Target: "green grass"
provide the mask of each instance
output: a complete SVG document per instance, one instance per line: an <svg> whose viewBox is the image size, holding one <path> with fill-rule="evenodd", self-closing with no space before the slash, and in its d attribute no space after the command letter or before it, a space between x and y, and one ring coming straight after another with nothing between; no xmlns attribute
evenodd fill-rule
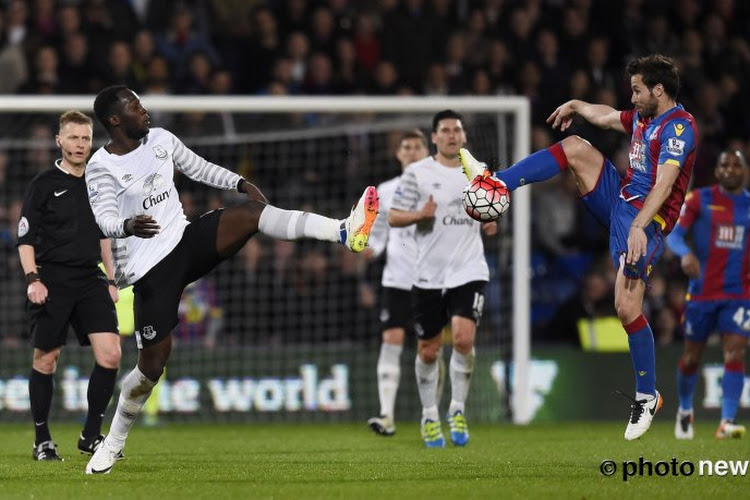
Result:
<svg viewBox="0 0 750 500"><path fill-rule="evenodd" d="M79 426L56 424L53 429L64 463L42 463L31 461L32 432L30 425L0 424L0 498L74 499L139 498L161 500L173 498L344 498L348 499L455 498L607 498L746 498L750 473L743 477L699 477L697 469L698 460L747 460L750 456L750 446L746 440L717 441L713 438L714 424L698 424L696 440L688 442L673 440L671 422L661 421L643 439L630 443L623 440L624 423L599 423L551 424L520 427L505 425L473 425L470 445L465 448L423 449L416 424L400 422L396 437L384 438L371 434L364 424L296 425L170 425L159 428L134 427L125 452L128 458L118 463L111 475L87 476L82 473L87 460L74 449ZM697 466L693 476L635 477L624 483L620 471L623 460L637 460L642 456L649 461L692 460ZM612 477L603 477L599 469L603 459L614 459L619 469Z"/></svg>

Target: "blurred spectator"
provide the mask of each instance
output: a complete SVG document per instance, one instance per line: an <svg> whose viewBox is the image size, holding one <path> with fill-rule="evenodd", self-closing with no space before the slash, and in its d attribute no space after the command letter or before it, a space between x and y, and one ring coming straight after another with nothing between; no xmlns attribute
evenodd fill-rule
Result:
<svg viewBox="0 0 750 500"><path fill-rule="evenodd" d="M221 333L224 316L224 311L218 300L216 289L212 282L211 277L205 277L188 285L182 294L178 308L178 324L173 333L173 338L176 344L200 345L212 350L216 345L217 339Z"/></svg>
<svg viewBox="0 0 750 500"><path fill-rule="evenodd" d="M187 71L190 56L196 52L204 52L214 64L218 61L218 55L207 39L195 30L193 14L189 9L183 7L178 9L172 15L169 27L166 31L158 34L155 39L158 52L168 60L175 73L175 77L179 79L183 77ZM262 72L263 66L254 68Z"/></svg>
<svg viewBox="0 0 750 500"><path fill-rule="evenodd" d="M38 95L41 94L53 95L61 92L58 71L59 59L56 51L54 47L47 45L42 45L35 51L32 77L20 89L21 93Z"/></svg>
<svg viewBox="0 0 750 500"><path fill-rule="evenodd" d="M93 93L100 85L98 78L98 72L93 63L89 55L88 42L84 34L76 32L71 34L64 39L62 56L59 68L60 91L64 93L75 94L84 94Z"/></svg>
<svg viewBox="0 0 750 500"><path fill-rule="evenodd" d="M535 339L557 342L564 342L578 345L580 338L580 320L593 320L599 318L612 317L616 320L616 312L614 308L614 288L611 283L603 273L596 269L591 269L584 276L578 292L560 306L542 337Z"/></svg>

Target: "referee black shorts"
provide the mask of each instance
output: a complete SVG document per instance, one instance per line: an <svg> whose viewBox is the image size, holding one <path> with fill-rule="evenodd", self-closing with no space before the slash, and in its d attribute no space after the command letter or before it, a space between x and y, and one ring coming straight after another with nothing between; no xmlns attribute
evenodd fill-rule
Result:
<svg viewBox="0 0 750 500"><path fill-rule="evenodd" d="M58 276L53 282L45 283L45 269L41 269L42 281L48 289L48 300L43 304L34 304L27 300L27 313L33 347L46 351L52 350L67 344L68 326L72 326L80 345L90 345L89 334L104 332L119 333L115 306L109 294L108 284L104 275L100 273L61 282Z"/></svg>
<svg viewBox="0 0 750 500"><path fill-rule="evenodd" d="M429 340L440 334L442 330L449 322L453 316L457 316L471 319L479 326L484 304L484 289L487 282L483 281L473 281L455 288L445 289L424 289L416 287L412 287L412 296L415 315L415 331L420 340Z"/></svg>
<svg viewBox="0 0 750 500"><path fill-rule="evenodd" d="M225 259L219 256L216 248L218 224L223 210L219 209L204 214L196 221L187 226L179 243L169 254L133 285L134 299L135 336L138 349L142 349L158 343L169 336L178 322L178 307L183 292L186 286L204 276Z"/></svg>

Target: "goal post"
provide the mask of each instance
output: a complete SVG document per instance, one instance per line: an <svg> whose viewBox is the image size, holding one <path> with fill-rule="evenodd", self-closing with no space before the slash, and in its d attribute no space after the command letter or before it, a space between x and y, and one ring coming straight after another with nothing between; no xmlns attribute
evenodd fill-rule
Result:
<svg viewBox="0 0 750 500"><path fill-rule="evenodd" d="M477 114L496 117L492 150L503 163L515 163L530 153L530 105L527 98L519 96L467 97L378 97L356 96L337 97L267 96L185 96L145 95L141 97L149 113L223 113L271 116L322 114L350 115L358 117L352 123L340 125L350 130L365 129L384 117L392 122L388 126L416 124L424 130L429 128L431 116L442 109L453 109L467 116ZM510 323L512 330L512 414L514 423L525 424L532 420L530 372L530 232L531 194L529 189L519 189L512 194L511 204L512 248L510 259L512 263L512 319ZM0 97L0 110L5 117L57 113L70 109L78 109L90 114L95 96L28 96L6 95ZM168 125L189 147L195 144L222 147L215 141L211 141L211 132L188 139ZM233 144L241 144L248 135L233 127L226 127L217 133ZM0 145L18 142L9 134L1 134ZM315 123L304 123L302 127L310 134L316 127ZM254 134L272 133L261 126ZM209 160L222 163L208 153L204 153ZM476 138L469 133L469 145ZM6 129L9 120L5 120L1 125ZM96 138L95 143L101 144L101 135ZM160 126L153 119L152 126ZM488 304L487 312L494 304Z"/></svg>

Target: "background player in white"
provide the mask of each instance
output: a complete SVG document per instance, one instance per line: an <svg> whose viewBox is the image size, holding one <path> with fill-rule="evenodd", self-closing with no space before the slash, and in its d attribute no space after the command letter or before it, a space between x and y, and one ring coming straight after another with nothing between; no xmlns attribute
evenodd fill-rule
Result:
<svg viewBox="0 0 750 500"><path fill-rule="evenodd" d="M382 183L377 187L381 211L373 226L371 236L371 248L375 257L385 252L386 260L381 282L382 286L380 320L383 326L381 347L377 365L377 378L380 409L380 416L368 419L368 424L375 433L385 436L392 436L395 432L394 407L401 375L400 360L406 331L413 326L413 314L411 304L411 289L414 283L416 259L417 253L413 226L397 228L389 227L387 220L392 198L400 179L400 175ZM410 164L426 157L429 152L424 134L417 129L404 134L401 138L395 154L403 170ZM425 215L434 215L434 203L422 208L432 212Z"/></svg>
<svg viewBox="0 0 750 500"><path fill-rule="evenodd" d="M422 406L421 433L427 447L444 447L445 442L440 423L437 401L438 369L437 359L441 345L441 329L450 322L453 341L453 349L449 366L451 385L451 400L447 415L452 443L461 447L468 443L469 433L465 416L465 402L468 394L475 356L474 347L476 328L482 313L484 299L483 291L489 277L480 230L483 225L487 234L496 234L496 223L479 224L466 214L462 205L462 192L466 184L459 160L459 149L467 142L461 115L450 109L437 113L433 118L431 139L437 150L437 154L407 167L394 196L388 220L392 227L405 227L415 224L415 235L418 251L415 284L412 290L415 312L415 329L419 339L415 368L417 383Z"/></svg>
<svg viewBox="0 0 750 500"><path fill-rule="evenodd" d="M178 304L185 286L203 276L225 259L233 255L257 232L281 239L310 238L341 243L357 253L365 249L378 207L377 193L374 187L368 187L347 219L337 220L310 213L282 210L269 205L261 192L237 174L207 161L194 153L170 132L159 128L150 129L149 115L136 94L125 86L111 86L97 94L94 106L95 114L107 131L111 140L93 155L86 169L89 199L97 222L105 235L116 239L113 248L118 287L133 284L136 341L139 349L137 365L124 379L118 404L108 436L86 466L86 473L109 473L122 449L131 427L166 365L172 346L171 332L177 323ZM223 190L236 190L247 195L248 201L232 207L209 212L191 224L187 221L173 181L175 168L194 180Z"/></svg>

